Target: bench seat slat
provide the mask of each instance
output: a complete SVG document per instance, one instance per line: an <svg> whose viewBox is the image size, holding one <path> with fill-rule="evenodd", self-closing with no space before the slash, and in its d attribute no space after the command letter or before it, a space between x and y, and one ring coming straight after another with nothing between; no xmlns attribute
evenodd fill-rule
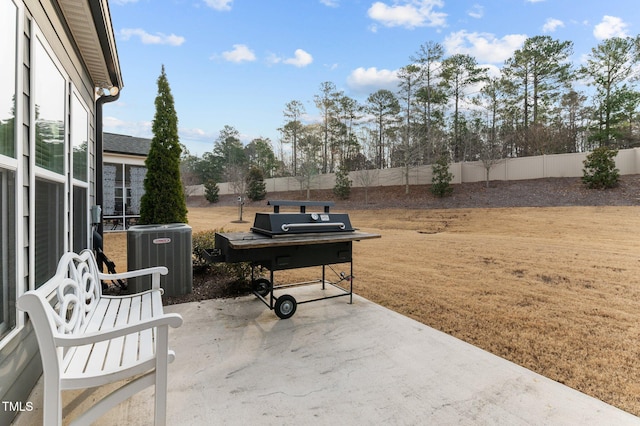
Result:
<svg viewBox="0 0 640 426"><path fill-rule="evenodd" d="M136 362L138 359L139 333L134 333L129 335L125 336L125 342L122 360L122 365L127 365ZM136 322L140 320L141 304L141 299L139 295L131 298L131 305L129 313L129 322Z"/></svg>
<svg viewBox="0 0 640 426"><path fill-rule="evenodd" d="M69 349L67 354L65 354L65 360L64 373L72 375L81 375L85 370L88 359L90 357L93 345L84 345L76 348ZM89 332L98 331L100 326L100 320L106 313L108 306L108 302L102 300L95 306L94 311L89 320L84 331Z"/></svg>
<svg viewBox="0 0 640 426"><path fill-rule="evenodd" d="M105 363L106 355L108 354L109 346L109 341L103 341L94 344L89 357L85 371L102 371ZM100 303L106 302L107 308L105 315L98 329L99 330L106 330L114 328L120 304L118 299L102 299ZM94 322L98 325L98 320ZM91 323L94 323L93 318Z"/></svg>
<svg viewBox="0 0 640 426"><path fill-rule="evenodd" d="M148 358L153 357L154 353L154 340L153 329L149 329L141 331L140 336L140 344L139 359L144 359ZM152 317L152 297L151 293L147 293L142 296L142 304L141 319L148 319Z"/></svg>
<svg viewBox="0 0 640 426"><path fill-rule="evenodd" d="M123 351L125 338L124 336L110 340L109 347L105 362L104 369L108 371L116 369L122 365L122 353ZM116 321L115 327L129 325L129 311L131 304L131 297L125 297L120 302L120 307Z"/></svg>

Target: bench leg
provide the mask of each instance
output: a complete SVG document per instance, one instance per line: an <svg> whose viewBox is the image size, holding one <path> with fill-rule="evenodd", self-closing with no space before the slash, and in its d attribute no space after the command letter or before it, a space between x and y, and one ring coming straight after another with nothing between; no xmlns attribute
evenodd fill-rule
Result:
<svg viewBox="0 0 640 426"><path fill-rule="evenodd" d="M115 390L102 399L89 409L74 419L71 425L77 425L82 426L91 424L100 418L104 414L114 407L150 386L154 384L154 373L150 372L138 378Z"/></svg>
<svg viewBox="0 0 640 426"><path fill-rule="evenodd" d="M149 386L155 384L155 397L154 424L157 426L166 426L166 420L167 395L168 383L168 365L169 361L168 338L168 326L161 326L156 329L156 369L144 375L115 390L98 402L92 407L73 420L72 425L86 425L92 423L112 408ZM45 421L45 425L50 424ZM171 358L173 360L173 352Z"/></svg>
<svg viewBox="0 0 640 426"><path fill-rule="evenodd" d="M44 378L43 405L43 425L62 425L62 406L60 385L59 380L47 380L47 374Z"/></svg>
<svg viewBox="0 0 640 426"><path fill-rule="evenodd" d="M167 393L168 389L168 326L163 326L156 329L156 368L155 373L156 377L155 390L155 417L154 421L156 426L164 426L166 422Z"/></svg>

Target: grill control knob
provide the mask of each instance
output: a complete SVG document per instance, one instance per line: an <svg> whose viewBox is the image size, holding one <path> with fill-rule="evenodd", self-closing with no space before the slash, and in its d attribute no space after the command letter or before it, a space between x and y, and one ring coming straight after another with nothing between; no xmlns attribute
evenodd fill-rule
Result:
<svg viewBox="0 0 640 426"><path fill-rule="evenodd" d="M317 221L319 219L319 215L316 213L311 213L311 218L313 221Z"/></svg>

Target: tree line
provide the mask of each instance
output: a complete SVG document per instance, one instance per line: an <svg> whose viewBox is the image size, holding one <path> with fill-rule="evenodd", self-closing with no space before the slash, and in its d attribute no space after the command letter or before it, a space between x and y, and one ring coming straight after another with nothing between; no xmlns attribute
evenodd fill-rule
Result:
<svg viewBox="0 0 640 426"><path fill-rule="evenodd" d="M442 159L449 161L482 161L489 167L501 158L589 151L599 147L618 149L640 146L638 130L640 98L637 82L640 77L640 36L608 38L593 48L581 64L572 64L573 42L554 39L549 36L535 36L530 38L506 60L496 76L469 54L445 55L443 45L430 41L422 44L398 72L398 84L395 91L383 89L371 93L363 103L346 95L331 82L322 82L313 101L321 120L306 124L304 102L293 100L285 104L277 154L269 138L257 138L244 147L236 129L228 125L221 130L212 150L199 157L183 154L183 170L195 183L228 181L241 183L250 168L258 168L265 177L296 176L303 184L316 174L397 167L404 168L407 178L411 167L424 164L433 164Z"/></svg>

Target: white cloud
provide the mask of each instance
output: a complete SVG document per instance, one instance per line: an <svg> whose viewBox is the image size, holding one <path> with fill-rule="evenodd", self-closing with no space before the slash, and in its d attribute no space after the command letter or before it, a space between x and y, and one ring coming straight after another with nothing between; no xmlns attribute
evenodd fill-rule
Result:
<svg viewBox="0 0 640 426"><path fill-rule="evenodd" d="M321 3L329 7L338 7L339 5L339 1L337 0L320 0L320 4Z"/></svg>
<svg viewBox="0 0 640 426"><path fill-rule="evenodd" d="M394 27L398 26L411 29L424 26L435 27L445 27L447 14L432 10L436 7L444 7L444 0L403 0L401 1L395 1L391 6L379 1L372 4L367 13L371 19L378 22L387 27ZM371 30L376 31L375 25Z"/></svg>
<svg viewBox="0 0 640 426"><path fill-rule="evenodd" d="M602 21L594 27L593 33L597 40L602 40L614 37L626 37L627 35L626 30L628 26L621 18L605 15Z"/></svg>
<svg viewBox="0 0 640 426"><path fill-rule="evenodd" d="M487 75L491 78L499 78L502 74L501 68L495 65L491 64L483 64L479 67L486 68L487 72Z"/></svg>
<svg viewBox="0 0 640 426"><path fill-rule="evenodd" d="M277 55L273 53L269 54L267 58L267 63L272 64L284 63L298 67L304 67L312 63L313 59L312 55L302 49L296 49L293 57L289 58L284 58Z"/></svg>
<svg viewBox="0 0 640 426"><path fill-rule="evenodd" d="M553 18L548 18L542 28L543 33L551 33L556 31L556 29L560 28L565 26L564 22L560 20Z"/></svg>
<svg viewBox="0 0 640 426"><path fill-rule="evenodd" d="M351 73L347 78L347 84L349 88L357 92L369 92L381 89L396 90L398 82L397 70L378 69L375 67L366 68L360 67L351 72Z"/></svg>
<svg viewBox="0 0 640 426"><path fill-rule="evenodd" d="M231 6L233 2L233 0L204 0L207 6L215 10L223 11L227 11L231 10Z"/></svg>
<svg viewBox="0 0 640 426"><path fill-rule="evenodd" d="M537 3L545 1L546 0L526 0L527 2L532 3Z"/></svg>
<svg viewBox="0 0 640 426"><path fill-rule="evenodd" d="M484 15L484 7L478 4L474 4L471 9L467 11L468 15L473 18L478 19L482 18Z"/></svg>
<svg viewBox="0 0 640 426"><path fill-rule="evenodd" d="M267 63L272 64L276 64L282 62L282 58L277 55L273 53L270 53L267 57L266 59Z"/></svg>
<svg viewBox="0 0 640 426"><path fill-rule="evenodd" d="M229 51L226 51L222 53L223 58L228 61L238 63L255 61L256 57L253 51L249 49L246 45L242 44L233 44L233 50Z"/></svg>
<svg viewBox="0 0 640 426"><path fill-rule="evenodd" d="M517 34L507 35L499 39L495 35L488 33L480 33L476 32L470 33L464 30L449 34L442 43L448 54L468 54L476 58L479 62L494 63L498 63L502 62L511 56L515 50L519 49L527 38L525 34Z"/></svg>
<svg viewBox="0 0 640 426"><path fill-rule="evenodd" d="M294 53L294 57L282 60L282 62L288 64L293 65L297 67L304 67L312 63L313 59L312 55L305 51L301 49L297 49Z"/></svg>
<svg viewBox="0 0 640 426"><path fill-rule="evenodd" d="M137 36L143 44L154 44L178 46L182 45L185 41L185 38L174 34L166 35L162 33L150 34L145 31L145 30L138 28L133 29L129 28L121 29L119 33L123 40L128 40L132 37Z"/></svg>
<svg viewBox="0 0 640 426"><path fill-rule="evenodd" d="M104 116L103 121L104 131L114 133L146 138L152 138L152 121L138 121L138 122L122 120L116 117L110 116Z"/></svg>
<svg viewBox="0 0 640 426"><path fill-rule="evenodd" d="M199 128L179 128L179 137L182 139L187 139L193 141L198 141L209 142L217 137L216 135Z"/></svg>

